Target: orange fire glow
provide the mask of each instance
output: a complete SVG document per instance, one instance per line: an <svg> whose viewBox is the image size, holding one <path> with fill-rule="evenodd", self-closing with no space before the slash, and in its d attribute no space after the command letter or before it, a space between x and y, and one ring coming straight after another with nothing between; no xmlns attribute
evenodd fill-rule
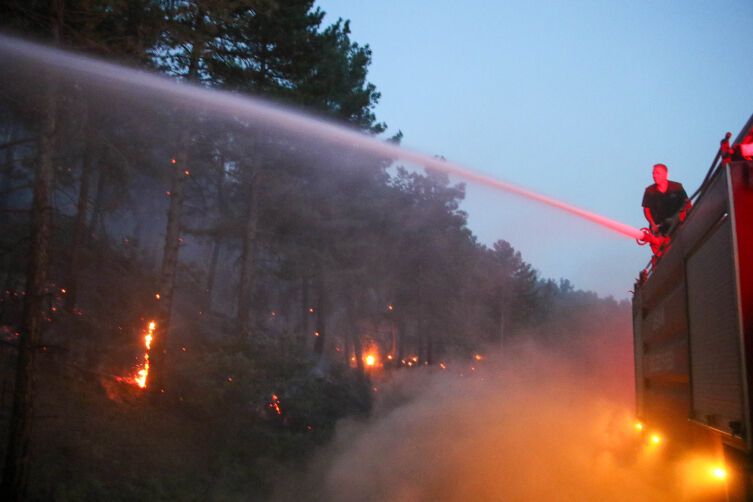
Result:
<svg viewBox="0 0 753 502"><path fill-rule="evenodd" d="M147 332L144 337L144 342L146 350L144 357L144 363L132 377L118 377L117 380L123 382L135 385L142 389L146 388L150 365L149 351L150 351L156 327L156 321L149 321Z"/></svg>

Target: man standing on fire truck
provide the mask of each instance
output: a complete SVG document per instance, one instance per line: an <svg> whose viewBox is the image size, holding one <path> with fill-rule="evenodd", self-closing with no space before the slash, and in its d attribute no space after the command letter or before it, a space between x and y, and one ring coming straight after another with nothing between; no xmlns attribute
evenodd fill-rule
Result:
<svg viewBox="0 0 753 502"><path fill-rule="evenodd" d="M644 214L649 223L652 234L667 236L675 221L675 217L679 215L679 221L684 221L687 211L692 205L681 183L668 180L668 169L666 165L660 163L653 166L653 177L655 184L648 186L645 190L642 205L644 209Z"/></svg>

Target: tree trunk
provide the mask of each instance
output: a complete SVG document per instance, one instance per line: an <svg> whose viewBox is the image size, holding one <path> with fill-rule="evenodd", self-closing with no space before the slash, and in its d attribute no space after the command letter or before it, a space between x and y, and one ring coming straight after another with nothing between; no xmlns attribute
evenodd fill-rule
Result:
<svg viewBox="0 0 753 502"><path fill-rule="evenodd" d="M316 286L317 304L315 312L316 314L316 324L313 350L318 357L322 356L324 349L327 332L326 325L326 317L328 310L328 298L325 284L324 271L321 266L318 269L316 280Z"/></svg>
<svg viewBox="0 0 753 502"><path fill-rule="evenodd" d="M252 297L255 266L255 255L257 240L258 196L259 173L255 171L251 176L249 191L249 196L241 258L240 282L239 283L237 317L236 322L239 339L244 340L251 335L251 328L253 321L251 314L251 301Z"/></svg>
<svg viewBox="0 0 753 502"><path fill-rule="evenodd" d="M84 148L77 206L77 212L74 224L74 233L66 286L67 293L65 299L64 308L71 313L75 310L78 294L78 279L81 267L81 252L86 232L86 221L88 209L89 188L92 169L93 145L90 137L91 131L88 123L89 119L85 111L83 132L84 136Z"/></svg>
<svg viewBox="0 0 753 502"><path fill-rule="evenodd" d="M217 268L221 249L221 240L218 234L213 239L213 246L208 273L205 295L205 306L204 308L205 312L210 313L212 308L213 289L215 284Z"/></svg>
<svg viewBox="0 0 753 502"><path fill-rule="evenodd" d="M9 437L2 482L0 486L0 499L7 501L19 501L24 499L30 464L30 445L32 426L34 394L34 367L35 351L39 345L46 317L45 303L46 287L49 261L52 208L53 154L57 107L54 87L49 87L46 92L46 107L34 183L32 209L31 247L27 274L22 323L19 340L15 387L9 431Z"/></svg>
<svg viewBox="0 0 753 502"><path fill-rule="evenodd" d="M4 159L0 173L0 214L4 213L7 208L7 204L12 186L13 160L14 160L13 147L6 147L4 150ZM8 135L8 142L13 136L13 131L11 130Z"/></svg>
<svg viewBox="0 0 753 502"><path fill-rule="evenodd" d="M156 327L150 353L150 372L147 387L155 398L165 391L167 346L175 281L177 271L180 242L180 227L183 207L185 178L187 178L191 132L189 128L182 128L178 140L178 152L173 172L165 239L159 285L158 297L156 297ZM187 76L188 81L194 80L198 75L199 63L204 47L204 43L196 42L192 46ZM201 32L204 14L201 8L197 16L198 20L197 33Z"/></svg>
<svg viewBox="0 0 753 502"><path fill-rule="evenodd" d="M344 338L344 348L345 362L348 367L350 367L351 361L352 354L351 345L351 338L350 336L346 334Z"/></svg>
<svg viewBox="0 0 753 502"><path fill-rule="evenodd" d="M362 346L360 336L357 329L356 316L354 306L351 302L351 307L348 314L348 336L351 337L351 341L353 345L354 353L359 378L363 378L365 374L365 371Z"/></svg>
<svg viewBox="0 0 753 502"><path fill-rule="evenodd" d="M400 367L402 365L402 361L405 357L405 349L406 331L405 322L402 316L399 316L397 323L397 353L395 362L396 366Z"/></svg>
<svg viewBox="0 0 753 502"><path fill-rule="evenodd" d="M309 318L310 314L309 310L310 306L310 289L309 278L304 271L301 278L301 294L300 331L299 338L301 345L305 345L307 339L310 334L310 327Z"/></svg>
<svg viewBox="0 0 753 502"><path fill-rule="evenodd" d="M212 255L210 261L210 266L208 272L206 289L205 294L205 311L209 313L212 308L212 304L213 290L215 285L218 261L222 245L222 236L220 235L219 228L227 215L226 201L224 191L225 169L225 161L224 156L220 155L217 183L217 198L219 218L217 225L217 230L214 236Z"/></svg>
<svg viewBox="0 0 753 502"><path fill-rule="evenodd" d="M398 355L398 332L397 323L394 312L390 312L389 318L390 330L390 346L389 350L388 355L392 357L390 361L391 364L385 363L385 365L396 367L399 360L397 357Z"/></svg>
<svg viewBox="0 0 753 502"><path fill-rule="evenodd" d="M184 197L185 171L188 167L189 159L190 133L185 129L181 134L178 142L180 146L173 172L162 262L157 297L155 294L156 326L150 354L150 372L147 386L155 395L164 392L165 362L167 351L167 341L169 329L175 281L178 265L178 259L180 244L180 227Z"/></svg>
<svg viewBox="0 0 753 502"><path fill-rule="evenodd" d="M89 238L93 238L102 229L101 221L102 217L107 179L107 172L105 166L101 165L99 170L97 182L96 190L92 212L89 222L88 227Z"/></svg>

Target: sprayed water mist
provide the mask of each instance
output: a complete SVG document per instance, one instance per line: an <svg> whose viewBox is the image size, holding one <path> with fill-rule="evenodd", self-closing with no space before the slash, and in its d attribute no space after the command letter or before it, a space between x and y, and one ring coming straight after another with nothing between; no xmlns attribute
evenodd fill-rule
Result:
<svg viewBox="0 0 753 502"><path fill-rule="evenodd" d="M145 91L158 95L167 102L173 102L186 106L206 108L208 112L253 121L282 128L288 132L314 137L326 142L359 150L364 153L412 163L533 200L581 218L624 236L635 239L643 238L643 234L640 230L609 218L481 173L460 165L383 142L348 128L288 110L258 99L217 90L210 90L186 83L177 83L171 79L84 57L6 36L0 34L0 53L45 65L49 68L85 76L93 80L131 92Z"/></svg>

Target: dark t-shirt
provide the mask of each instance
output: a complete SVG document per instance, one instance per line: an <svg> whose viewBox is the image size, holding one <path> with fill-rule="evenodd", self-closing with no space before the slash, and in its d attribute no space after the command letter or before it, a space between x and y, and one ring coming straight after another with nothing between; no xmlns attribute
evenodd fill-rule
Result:
<svg viewBox="0 0 753 502"><path fill-rule="evenodd" d="M666 233L671 225L671 221L666 221L676 215L683 207L688 199L688 197L683 187L680 183L669 181L668 189L665 193L660 192L655 183L645 189L642 206L649 209L653 218L655 223L659 225L661 233Z"/></svg>

